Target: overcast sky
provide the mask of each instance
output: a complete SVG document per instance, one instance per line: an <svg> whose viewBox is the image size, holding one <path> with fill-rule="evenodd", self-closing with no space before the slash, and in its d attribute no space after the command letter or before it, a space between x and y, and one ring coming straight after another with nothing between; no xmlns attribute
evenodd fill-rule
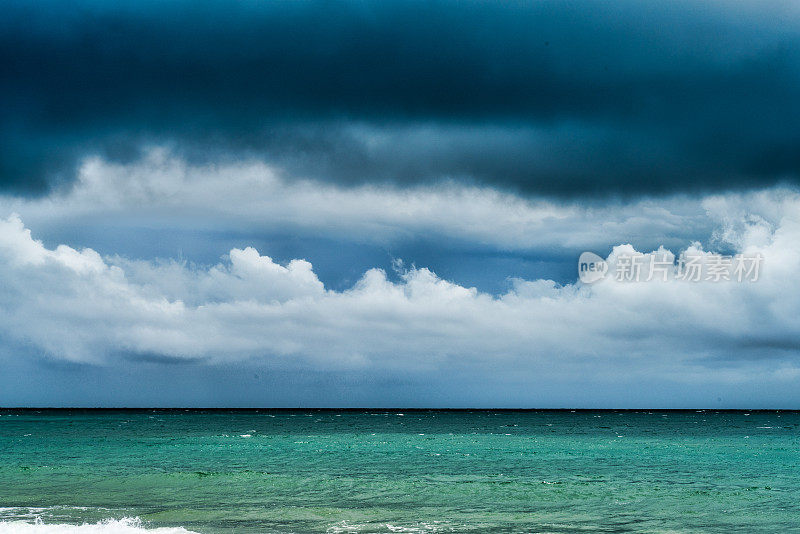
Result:
<svg viewBox="0 0 800 534"><path fill-rule="evenodd" d="M800 41L800 9L795 2L386 2L9 2L0 23L0 406L263 406L800 408ZM615 270L620 258L642 252L648 260L666 253L762 257L757 281L617 281L613 272L595 285L578 281L578 256L585 251L597 252Z"/></svg>

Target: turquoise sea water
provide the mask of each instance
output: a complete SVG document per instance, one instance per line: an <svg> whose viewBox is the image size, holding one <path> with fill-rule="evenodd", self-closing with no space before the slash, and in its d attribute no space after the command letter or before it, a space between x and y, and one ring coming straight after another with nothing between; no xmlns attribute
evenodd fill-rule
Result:
<svg viewBox="0 0 800 534"><path fill-rule="evenodd" d="M0 410L0 532L68 531L62 525L86 525L76 531L122 531L174 527L200 532L336 533L341 532L771 532L800 532L800 412L630 411L285 411L83 410L29 411Z"/></svg>

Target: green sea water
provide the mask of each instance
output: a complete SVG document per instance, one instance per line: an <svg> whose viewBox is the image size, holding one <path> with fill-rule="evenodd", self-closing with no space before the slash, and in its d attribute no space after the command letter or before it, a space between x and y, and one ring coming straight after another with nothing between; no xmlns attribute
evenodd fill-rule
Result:
<svg viewBox="0 0 800 534"><path fill-rule="evenodd" d="M81 525L99 532L179 527L198 532L338 533L343 532L478 532L482 533L651 532L800 532L800 412L636 411L344 411L24 410L0 410L0 532L55 531L55 525Z"/></svg>

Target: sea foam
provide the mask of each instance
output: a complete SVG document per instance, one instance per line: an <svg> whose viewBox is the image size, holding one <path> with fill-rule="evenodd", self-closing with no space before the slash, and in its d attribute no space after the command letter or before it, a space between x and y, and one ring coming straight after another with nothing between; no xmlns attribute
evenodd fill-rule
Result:
<svg viewBox="0 0 800 534"><path fill-rule="evenodd" d="M125 534L194 534L181 527L146 528L139 518L123 518L121 519L108 519L92 524L71 525L67 524L52 524L44 523L39 520L34 522L18 521L0 521L0 534Z"/></svg>

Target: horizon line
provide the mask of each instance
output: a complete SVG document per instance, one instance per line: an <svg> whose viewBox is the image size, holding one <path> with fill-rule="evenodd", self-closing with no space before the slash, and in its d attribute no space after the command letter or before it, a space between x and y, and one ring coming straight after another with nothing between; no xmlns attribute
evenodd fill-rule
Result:
<svg viewBox="0 0 800 534"><path fill-rule="evenodd" d="M800 408L710 408L706 407L678 408L641 407L633 408L519 408L477 407L461 407L457 408L447 407L218 407L142 406L138 407L124 406L24 406L5 407L0 406L0 411L71 410L104 411L124 410L129 411L275 411L401 411L411 412L442 411L464 412L473 411L483 412L488 411L528 412L545 411L574 412L605 411L625 411L630 412L653 411L686 412L800 412Z"/></svg>

